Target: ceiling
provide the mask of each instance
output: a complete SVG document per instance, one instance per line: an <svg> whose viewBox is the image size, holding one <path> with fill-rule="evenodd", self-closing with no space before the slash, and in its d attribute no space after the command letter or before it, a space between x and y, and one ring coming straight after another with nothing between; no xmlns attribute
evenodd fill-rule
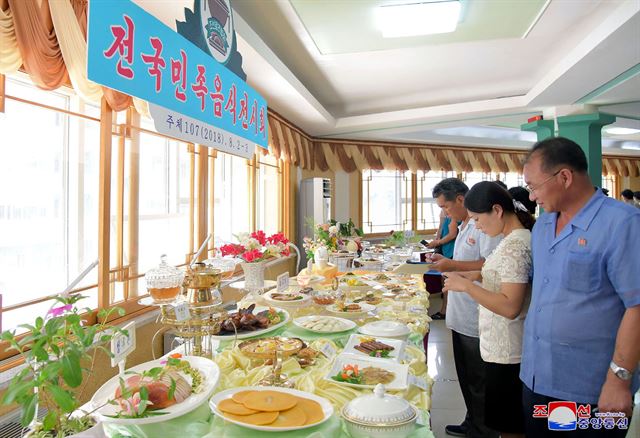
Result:
<svg viewBox="0 0 640 438"><path fill-rule="evenodd" d="M411 1L389 0L233 0L234 22L248 82L268 100L269 106L312 135L323 137L501 147L530 147L536 138L518 128L531 116L544 113L546 118L601 110L618 116L616 126L640 128L640 0L508 0L462 1L462 18L455 33L415 37L384 39L374 25L374 11L377 6ZM183 7L192 5L190 1L135 0L173 28L175 19L183 20ZM640 134L612 137L604 129L603 146L615 153L640 155Z"/></svg>

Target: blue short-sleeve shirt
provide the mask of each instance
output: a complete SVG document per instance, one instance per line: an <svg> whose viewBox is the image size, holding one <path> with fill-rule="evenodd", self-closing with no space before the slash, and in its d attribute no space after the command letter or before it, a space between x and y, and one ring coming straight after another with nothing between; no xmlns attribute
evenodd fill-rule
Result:
<svg viewBox="0 0 640 438"><path fill-rule="evenodd" d="M588 202L559 234L555 236L557 213L543 214L536 223L532 235L533 276L532 299L526 319L520 377L529 389L537 393L563 400L596 404L613 355L617 332L626 308L640 305L640 255L637 248L640 243L640 211L603 195L598 189ZM631 392L638 390L639 376L636 370Z"/></svg>

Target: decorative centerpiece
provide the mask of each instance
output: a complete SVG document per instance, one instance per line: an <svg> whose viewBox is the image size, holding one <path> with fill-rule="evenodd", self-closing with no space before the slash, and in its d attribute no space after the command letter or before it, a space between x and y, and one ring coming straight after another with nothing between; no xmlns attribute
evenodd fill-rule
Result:
<svg viewBox="0 0 640 438"><path fill-rule="evenodd" d="M16 334L15 330L2 332L0 339L9 344L9 349L16 350L27 366L13 377L2 399L2 404L18 403L22 409L21 423L23 427L31 427L30 436L45 438L66 437L86 430L94 426L93 412L78 412L81 397L93 371L97 352L101 349L111 356L110 351L104 348L102 344L109 342L115 334L126 332L116 327L112 327L107 331L107 324L103 322L95 325L86 326L82 316L91 309L78 309L75 304L86 297L79 295L63 295L55 298L58 305L50 309L44 317L37 317L33 324L22 324L21 328L26 329L26 333ZM99 321L107 321L115 313L124 316L124 311L118 307L99 311L98 315ZM35 423L38 407L47 408L47 413L40 423Z"/></svg>
<svg viewBox="0 0 640 438"><path fill-rule="evenodd" d="M239 242L238 244L228 244L220 247L221 254L224 256L231 255L242 260L241 265L245 275L245 285L246 289L253 292L262 290L264 287L264 281L265 261L271 258L277 258L290 255L289 240L285 237L283 233L277 233L267 237L264 231L259 230L250 234L246 233L242 233L236 236Z"/></svg>
<svg viewBox="0 0 640 438"><path fill-rule="evenodd" d="M364 234L361 230L357 228L351 219L344 224L332 219L327 223L313 226L314 234L313 238L305 237L303 245L308 259L316 261L314 257L315 251L320 247L326 248L330 255L340 251L344 253L358 253L362 251L362 243L361 239Z"/></svg>

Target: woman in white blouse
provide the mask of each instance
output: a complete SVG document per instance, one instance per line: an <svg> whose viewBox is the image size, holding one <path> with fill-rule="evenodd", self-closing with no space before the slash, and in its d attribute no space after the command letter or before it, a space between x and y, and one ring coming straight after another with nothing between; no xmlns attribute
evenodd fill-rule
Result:
<svg viewBox="0 0 640 438"><path fill-rule="evenodd" d="M479 303L479 331L481 356L487 364L485 407L485 419L487 427L501 432L502 438L524 436L524 414L522 408L522 385L519 378L524 322L530 297L531 245L531 230L535 221L533 217L519 201L514 201L509 192L492 182L485 181L474 185L465 197L465 205L471 218L475 220L476 227L489 236L504 235L503 239L487 258L480 273L448 273L444 285L447 290L466 292ZM481 280L481 285L473 280Z"/></svg>

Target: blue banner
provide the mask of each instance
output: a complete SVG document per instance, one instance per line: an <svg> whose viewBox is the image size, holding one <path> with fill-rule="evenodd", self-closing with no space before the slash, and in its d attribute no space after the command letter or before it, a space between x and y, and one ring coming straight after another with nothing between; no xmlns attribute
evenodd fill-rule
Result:
<svg viewBox="0 0 640 438"><path fill-rule="evenodd" d="M233 73L189 41L129 0L90 0L89 5L88 50L88 77L92 81L142 99L175 113L184 115L225 131L235 138L240 137L265 148L268 144L267 104L264 98ZM203 140L201 144L215 145ZM182 137L176 132L176 137Z"/></svg>

